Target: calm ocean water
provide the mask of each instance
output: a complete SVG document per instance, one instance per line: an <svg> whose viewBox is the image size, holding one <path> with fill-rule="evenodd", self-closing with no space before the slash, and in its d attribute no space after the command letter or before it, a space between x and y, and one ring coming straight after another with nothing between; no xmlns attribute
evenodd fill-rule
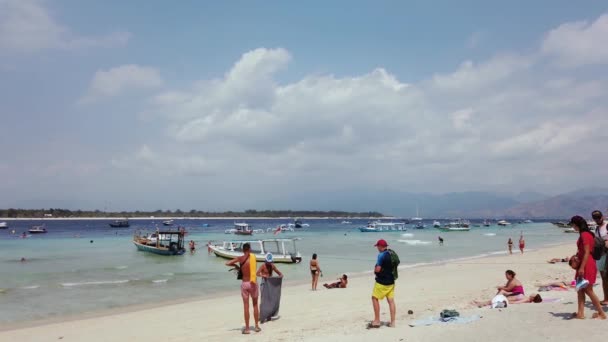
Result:
<svg viewBox="0 0 608 342"><path fill-rule="evenodd" d="M130 228L114 229L108 226L109 221L95 220L45 221L48 233L21 239L18 234L42 221L8 221L10 229L0 231L0 323L46 318L59 315L73 314L143 303L194 297L208 296L232 290L237 294L239 284L224 265L225 260L208 254L205 245L209 240L220 241L238 237L224 234L224 230L232 226L233 220L175 220L175 224L186 227L189 233L186 240L196 240L199 250L193 255L165 257L137 251L131 242L134 229L151 228L161 222L150 220L133 220ZM280 233L279 237L299 237L298 247L304 258L303 264L279 266L288 281L304 281L309 279L308 262L312 253L318 253L320 264L325 276L320 282L331 281L340 274L371 271L377 252L373 246L376 239L383 238L399 253L403 265L433 262L473 256L505 253L508 237L514 238L516 248L520 231L524 232L528 248L537 248L548 245L575 241L577 234L567 234L547 223L535 223L501 228L494 226L487 228L474 228L468 232L441 232L432 228L421 230L409 228L407 232L373 233L361 233L355 228L365 225L366 220L355 221L350 225L345 225L336 220L308 220L310 227L293 232ZM285 220L249 220L255 229L266 228L289 222ZM439 247L437 243L438 234L445 238L445 246ZM257 238L272 238L273 234L259 234ZM16 235L9 234L12 229L17 231ZM28 262L19 262L23 256ZM407 271L400 276L406 279ZM211 227L201 227L206 222Z"/></svg>

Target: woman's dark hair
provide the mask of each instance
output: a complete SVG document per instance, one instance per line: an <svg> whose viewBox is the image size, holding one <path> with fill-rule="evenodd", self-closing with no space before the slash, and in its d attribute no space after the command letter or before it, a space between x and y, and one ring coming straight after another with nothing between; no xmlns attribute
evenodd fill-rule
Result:
<svg viewBox="0 0 608 342"><path fill-rule="evenodd" d="M347 278L349 277L345 274L343 274L344 281L345 280L349 279Z"/></svg>
<svg viewBox="0 0 608 342"><path fill-rule="evenodd" d="M313 253L312 258L314 260L318 259L317 258L317 254L315 253Z"/></svg>
<svg viewBox="0 0 608 342"><path fill-rule="evenodd" d="M515 272L511 270L506 270L508 271L504 272L512 277L515 277L516 275L516 273Z"/></svg>
<svg viewBox="0 0 608 342"><path fill-rule="evenodd" d="M578 227L579 229L579 233L581 234L584 232L591 232L586 221L583 217L576 215L578 216L573 216L570 221L570 225L574 225Z"/></svg>
<svg viewBox="0 0 608 342"><path fill-rule="evenodd" d="M542 301L542 296L541 298L540 294L536 294L536 296L534 296L533 301L535 303L541 303Z"/></svg>

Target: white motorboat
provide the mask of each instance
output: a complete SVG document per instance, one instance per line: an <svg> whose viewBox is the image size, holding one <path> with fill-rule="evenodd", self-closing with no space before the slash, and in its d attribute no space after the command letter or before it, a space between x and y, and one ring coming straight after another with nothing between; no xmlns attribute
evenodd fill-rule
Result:
<svg viewBox="0 0 608 342"><path fill-rule="evenodd" d="M0 222L0 229L7 229L8 227L8 226L7 222Z"/></svg>
<svg viewBox="0 0 608 342"><path fill-rule="evenodd" d="M361 227L358 229L362 232L381 232L402 231L406 231L407 229L404 222L386 222L376 221L370 223L365 227Z"/></svg>
<svg viewBox="0 0 608 342"><path fill-rule="evenodd" d="M505 220L499 220L497 223L497 225L502 226L507 226L511 225L511 223Z"/></svg>
<svg viewBox="0 0 608 342"><path fill-rule="evenodd" d="M40 225L42 226L34 226L27 231L31 234L36 234L47 233L47 231L44 225Z"/></svg>
<svg viewBox="0 0 608 342"><path fill-rule="evenodd" d="M433 223L433 227L435 228L439 228L441 227L441 223L438 221L434 221Z"/></svg>
<svg viewBox="0 0 608 342"><path fill-rule="evenodd" d="M445 231L469 231L470 229L470 222L466 220L462 220L458 219L460 220L450 222L442 227L435 227L438 229Z"/></svg>
<svg viewBox="0 0 608 342"><path fill-rule="evenodd" d="M162 222L164 224L162 225L169 226L173 225L174 221L172 220L166 220Z"/></svg>
<svg viewBox="0 0 608 342"><path fill-rule="evenodd" d="M244 255L242 247L245 243L249 243L251 247L251 251L255 256L257 261L264 262L267 254L271 253L273 257L273 262L278 263L301 263L302 257L297 249L296 242L298 238L291 239L275 239L253 240L239 240L225 241L220 245L210 245L208 246L216 256L228 259L239 257Z"/></svg>

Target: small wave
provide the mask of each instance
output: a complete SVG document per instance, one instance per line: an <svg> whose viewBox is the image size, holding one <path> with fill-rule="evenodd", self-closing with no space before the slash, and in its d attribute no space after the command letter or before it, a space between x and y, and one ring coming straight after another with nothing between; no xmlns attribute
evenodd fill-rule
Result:
<svg viewBox="0 0 608 342"><path fill-rule="evenodd" d="M20 288L22 289L36 289L40 287L40 285L30 285L32 286L26 286Z"/></svg>
<svg viewBox="0 0 608 342"><path fill-rule="evenodd" d="M413 240L398 240L398 242L404 243L410 245L428 245L432 243L431 241Z"/></svg>
<svg viewBox="0 0 608 342"><path fill-rule="evenodd" d="M496 236L496 234L494 233L486 233L482 235L486 236Z"/></svg>
<svg viewBox="0 0 608 342"><path fill-rule="evenodd" d="M415 235L411 233L405 233L400 236L407 237L412 237Z"/></svg>
<svg viewBox="0 0 608 342"><path fill-rule="evenodd" d="M167 279L160 279L156 280L152 280L153 283L165 283L169 280Z"/></svg>
<svg viewBox="0 0 608 342"><path fill-rule="evenodd" d="M117 280L115 281L99 281L87 282L67 283L62 283L60 284L64 287L75 287L79 286L100 285L107 285L122 284L127 283L130 281L128 280Z"/></svg>
<svg viewBox="0 0 608 342"><path fill-rule="evenodd" d="M161 274L164 276L174 276L174 273L169 272L167 273Z"/></svg>
<svg viewBox="0 0 608 342"><path fill-rule="evenodd" d="M116 266L115 269L120 270L127 269L128 267L129 266L122 265L120 266Z"/></svg>

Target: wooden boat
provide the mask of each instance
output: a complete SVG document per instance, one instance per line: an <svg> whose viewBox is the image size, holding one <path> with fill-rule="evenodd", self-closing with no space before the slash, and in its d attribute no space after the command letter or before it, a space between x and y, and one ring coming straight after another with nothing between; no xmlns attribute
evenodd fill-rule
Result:
<svg viewBox="0 0 608 342"><path fill-rule="evenodd" d="M112 223L108 224L113 228L125 228L130 227L130 223L129 223L128 219L124 219L126 220L117 220Z"/></svg>
<svg viewBox="0 0 608 342"><path fill-rule="evenodd" d="M181 255L185 253L184 242L185 230L173 231L161 231L157 230L156 232L148 235L142 235L138 232L134 233L133 242L139 251L149 252L160 255Z"/></svg>
<svg viewBox="0 0 608 342"><path fill-rule="evenodd" d="M249 243L251 247L251 251L255 256L257 261L264 262L267 254L272 253L274 263L300 263L302 259L301 255L297 249L296 242L299 238L292 238L290 239L275 239L253 240L239 240L225 241L220 245L210 245L208 246L215 255L227 259L232 259L238 257L243 256L242 247L244 243Z"/></svg>
<svg viewBox="0 0 608 342"><path fill-rule="evenodd" d="M234 229L229 232L232 233L236 235L252 235L254 231L250 225L246 223L235 223L234 225Z"/></svg>
<svg viewBox="0 0 608 342"><path fill-rule="evenodd" d="M459 221L454 221L450 222L442 227L437 227L437 229L444 231L469 231L470 229L470 224L468 221L464 220L457 220Z"/></svg>
<svg viewBox="0 0 608 342"><path fill-rule="evenodd" d="M42 226L34 226L32 227L27 231L31 234L38 234L47 233L47 231L44 225L40 225Z"/></svg>

